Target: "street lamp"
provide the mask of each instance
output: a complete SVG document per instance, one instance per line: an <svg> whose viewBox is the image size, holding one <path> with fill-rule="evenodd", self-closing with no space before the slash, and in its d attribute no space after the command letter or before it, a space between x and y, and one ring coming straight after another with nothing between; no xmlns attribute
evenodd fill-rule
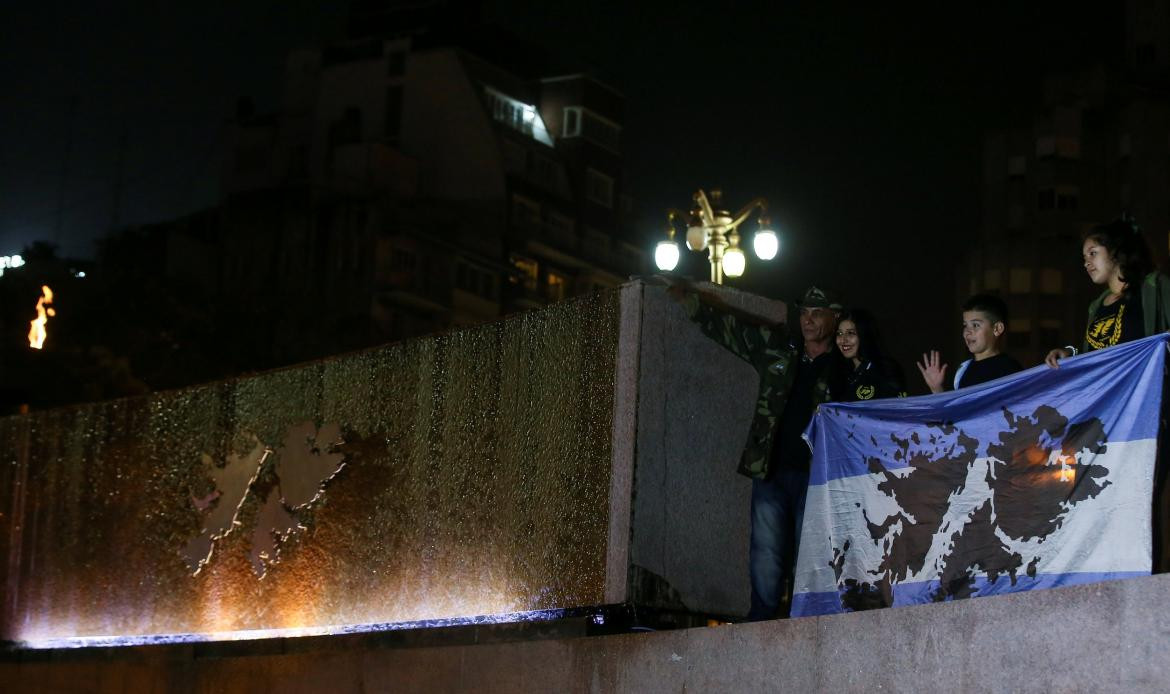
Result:
<svg viewBox="0 0 1170 694"><path fill-rule="evenodd" d="M687 221L686 242L691 251L707 250L711 267L711 282L722 285L724 277L740 277L745 270L746 258L740 247L740 237L738 229L754 212L758 212L759 227L753 239L753 248L758 258L766 261L775 257L779 249L779 241L775 232L769 228L769 220L765 215L768 202L763 198L755 198L733 216L722 208L721 190L711 190L710 196L700 189L694 196L695 208L688 214L675 209L667 210L668 222L665 240L659 242L655 250L655 263L661 271L672 271L679 261L679 249L674 239L676 231L675 221Z"/></svg>

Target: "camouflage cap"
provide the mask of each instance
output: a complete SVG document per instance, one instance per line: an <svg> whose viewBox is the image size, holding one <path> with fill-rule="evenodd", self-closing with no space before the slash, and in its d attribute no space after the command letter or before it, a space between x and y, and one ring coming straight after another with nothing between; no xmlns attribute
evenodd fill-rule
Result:
<svg viewBox="0 0 1170 694"><path fill-rule="evenodd" d="M815 286L811 286L805 292L798 302L799 308L828 308L833 310L840 311L844 309L839 297L835 291L824 289Z"/></svg>

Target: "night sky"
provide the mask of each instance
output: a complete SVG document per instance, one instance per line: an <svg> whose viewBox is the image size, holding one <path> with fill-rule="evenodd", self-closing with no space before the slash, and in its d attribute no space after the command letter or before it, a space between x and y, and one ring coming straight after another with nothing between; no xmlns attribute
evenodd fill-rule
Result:
<svg viewBox="0 0 1170 694"><path fill-rule="evenodd" d="M742 287L789 298L811 281L835 287L877 313L891 346L904 363L926 346L953 347L958 338L952 279L957 253L978 228L979 141L982 130L1031 112L1044 71L1081 66L1114 52L1121 43L1120 4L1102 3L1091 13L1058 2L922 3L918 11L875 4L795 3L681 2L664 14L637 2L563 3L501 0L485 3L485 17L570 59L582 60L628 97L624 139L628 177L649 251L669 207L686 207L695 188L721 186L731 207L760 194L769 198L783 241L781 257L767 268L750 263ZM238 97L251 96L261 111L276 106L286 51L341 36L346 3L302 0L226 2L138 3L120 1L5 3L0 15L0 256L39 238L58 242L67 255L92 256L92 240L112 226L160 220L210 205L217 196L218 145ZM69 163L59 232L57 206L66 157ZM689 267L701 278L706 271L697 254ZM121 154L121 205L114 203Z"/></svg>

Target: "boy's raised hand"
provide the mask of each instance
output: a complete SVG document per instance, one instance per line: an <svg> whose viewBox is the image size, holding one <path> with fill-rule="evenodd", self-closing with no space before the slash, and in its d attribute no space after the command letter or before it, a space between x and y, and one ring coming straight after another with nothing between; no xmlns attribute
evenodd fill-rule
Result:
<svg viewBox="0 0 1170 694"><path fill-rule="evenodd" d="M923 354L923 358L921 363L917 363L918 368L925 382L930 389L932 393L941 393L944 389L944 381L947 368L947 364L940 364L940 355L937 350L933 350L927 354Z"/></svg>

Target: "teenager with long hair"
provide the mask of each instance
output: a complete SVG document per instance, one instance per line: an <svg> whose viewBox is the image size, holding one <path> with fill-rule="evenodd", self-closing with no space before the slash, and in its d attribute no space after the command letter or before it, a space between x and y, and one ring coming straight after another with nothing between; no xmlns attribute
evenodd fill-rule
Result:
<svg viewBox="0 0 1170 694"><path fill-rule="evenodd" d="M1102 294L1089 305L1087 326L1081 350L1070 346L1052 349L1044 360L1051 367L1056 368L1060 359L1072 356L1079 352L1101 349L1166 331L1170 326L1170 278L1155 269L1149 249L1139 227L1131 219L1123 218L1094 228L1085 235L1081 246L1084 265L1091 282L1104 287Z"/></svg>

